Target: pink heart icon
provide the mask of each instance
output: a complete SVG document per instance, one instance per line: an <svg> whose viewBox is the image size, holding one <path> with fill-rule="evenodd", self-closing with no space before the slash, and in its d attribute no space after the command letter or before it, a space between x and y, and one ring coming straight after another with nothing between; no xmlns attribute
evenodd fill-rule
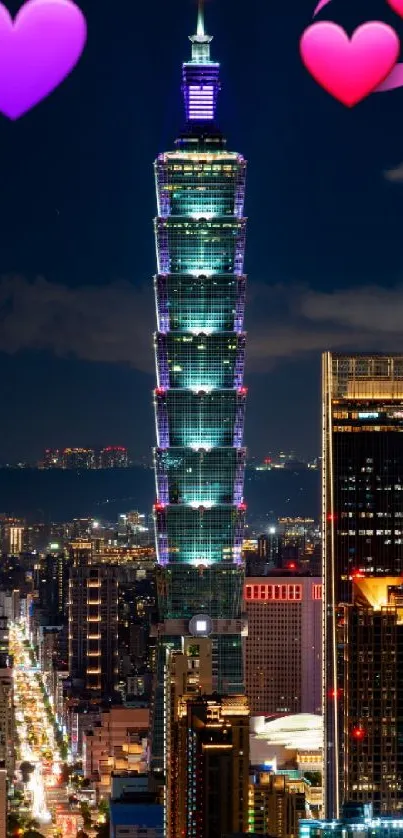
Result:
<svg viewBox="0 0 403 838"><path fill-rule="evenodd" d="M14 21L5 6L0 3L0 111L14 121L37 104L54 90L72 70L80 57L86 41L86 21L80 9L70 0L29 0L20 9Z"/></svg>
<svg viewBox="0 0 403 838"><path fill-rule="evenodd" d="M397 60L400 48L400 42L394 30L386 24L376 21L368 22L357 28L350 39L343 28L331 22L317 22L306 29L300 41L300 54L306 68L317 82L329 93L346 106L352 107L372 92L389 75Z"/></svg>
<svg viewBox="0 0 403 838"><path fill-rule="evenodd" d="M403 0L387 0L388 3L392 10L400 16L403 17Z"/></svg>

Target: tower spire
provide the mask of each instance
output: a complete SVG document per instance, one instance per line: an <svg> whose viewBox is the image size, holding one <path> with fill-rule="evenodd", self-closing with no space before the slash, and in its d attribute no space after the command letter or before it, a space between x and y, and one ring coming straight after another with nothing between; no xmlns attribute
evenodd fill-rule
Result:
<svg viewBox="0 0 403 838"><path fill-rule="evenodd" d="M197 33L188 37L192 45L191 60L184 63L182 73L183 82L182 87L184 93L186 117L186 122L213 123L215 115L217 95L220 88L219 77L219 64L210 58L210 45L213 37L205 33L204 14L204 0L198 0Z"/></svg>
<svg viewBox="0 0 403 838"><path fill-rule="evenodd" d="M197 30L197 36L205 36L204 21L204 0L198 0L198 7Z"/></svg>

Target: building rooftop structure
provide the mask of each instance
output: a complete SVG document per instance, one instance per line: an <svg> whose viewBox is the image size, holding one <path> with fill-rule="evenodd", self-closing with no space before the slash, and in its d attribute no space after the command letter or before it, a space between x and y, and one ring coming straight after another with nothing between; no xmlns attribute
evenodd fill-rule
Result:
<svg viewBox="0 0 403 838"><path fill-rule="evenodd" d="M371 804L359 804L346 802L342 807L342 817L338 819L310 820L302 819L299 823L299 838L346 838L349 834L361 838L369 838L373 836L388 838L392 836L399 838L403 835L403 819L396 817L374 817Z"/></svg>
<svg viewBox="0 0 403 838"><path fill-rule="evenodd" d="M322 751L323 723L322 716L311 714L294 714L278 717L252 716L250 723L250 761L252 765L261 766L271 766L275 771L282 766L289 768L292 763L296 768L308 771L322 770Z"/></svg>
<svg viewBox="0 0 403 838"><path fill-rule="evenodd" d="M134 814L139 826L156 827L162 824L163 808L160 803L148 802L151 798L155 799L155 795L151 793L144 793L144 795L134 796L132 801L123 803L117 802L111 803L110 807L111 817L111 824L116 825L132 825L132 819ZM147 796L147 803L142 799Z"/></svg>
<svg viewBox="0 0 403 838"><path fill-rule="evenodd" d="M270 744L278 744L286 748L294 748L301 747L308 750L319 750L322 746L323 725L322 716L314 714L301 713L273 718L262 716L252 716L251 721L251 733L258 739L264 740Z"/></svg>

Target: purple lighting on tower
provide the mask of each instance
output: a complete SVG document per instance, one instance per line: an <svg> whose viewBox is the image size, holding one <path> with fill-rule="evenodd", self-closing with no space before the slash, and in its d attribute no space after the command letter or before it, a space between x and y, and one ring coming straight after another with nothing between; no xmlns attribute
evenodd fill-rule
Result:
<svg viewBox="0 0 403 838"><path fill-rule="evenodd" d="M219 64L201 64L185 63L183 66L183 90L185 102L186 121L210 122L214 121L218 93L220 88L219 79Z"/></svg>
<svg viewBox="0 0 403 838"><path fill-rule="evenodd" d="M205 121L214 119L214 90L213 86L194 85L190 85L188 91L188 104L189 102L188 118L191 120Z"/></svg>
<svg viewBox="0 0 403 838"><path fill-rule="evenodd" d="M192 45L192 60L184 63L182 67L182 73L183 83L182 87L185 101L186 122L210 123L214 121L218 93L220 88L219 75L219 64L210 59L210 45L212 38L204 33L204 26L200 17L197 35L190 37Z"/></svg>

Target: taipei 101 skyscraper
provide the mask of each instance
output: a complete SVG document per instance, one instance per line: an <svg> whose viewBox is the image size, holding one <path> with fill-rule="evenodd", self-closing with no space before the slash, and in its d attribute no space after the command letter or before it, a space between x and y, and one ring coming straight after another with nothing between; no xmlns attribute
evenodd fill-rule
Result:
<svg viewBox="0 0 403 838"><path fill-rule="evenodd" d="M155 337L157 380L155 403L157 443L154 454L157 498L154 506L158 568L157 577L159 622L155 630L157 637L157 668L153 708L153 767L163 768L164 736L163 700L165 659L168 649L181 649L182 637L209 637L212 644L213 689L224 695L244 693L242 655L242 589L244 573L241 552L246 507L243 498L245 455L243 436L246 390L243 385L245 341L243 328L246 278L243 272L246 220L243 214L246 166L243 156L229 151L216 123L216 105L220 87L219 66L210 56L211 37L205 33L202 0L199 0L197 34L191 37L191 58L182 67L182 86L185 108L185 126L175 144L175 150L160 154L155 163L158 215L155 221L157 272L155 279L157 330Z"/></svg>

